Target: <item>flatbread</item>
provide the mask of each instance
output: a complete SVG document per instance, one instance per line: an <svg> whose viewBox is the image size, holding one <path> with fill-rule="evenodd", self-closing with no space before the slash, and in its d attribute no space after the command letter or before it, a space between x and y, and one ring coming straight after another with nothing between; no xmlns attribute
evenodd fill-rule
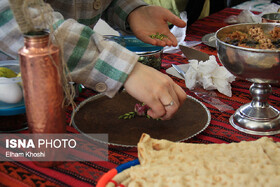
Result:
<svg viewBox="0 0 280 187"><path fill-rule="evenodd" d="M128 187L153 186L168 186L172 187L199 186L250 186L279 186L280 176L280 143L275 143L271 138L263 137L255 141L243 141L238 143L222 144L204 144L176 143L166 140L159 140L151 138L148 134L143 134L138 144L138 154L140 165L135 166L128 169L115 176L113 180ZM106 186L112 186L111 182Z"/></svg>

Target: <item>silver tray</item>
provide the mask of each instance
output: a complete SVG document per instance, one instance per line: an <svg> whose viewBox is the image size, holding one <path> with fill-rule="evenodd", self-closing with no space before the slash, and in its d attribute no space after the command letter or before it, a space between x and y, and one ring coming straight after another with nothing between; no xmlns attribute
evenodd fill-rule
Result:
<svg viewBox="0 0 280 187"><path fill-rule="evenodd" d="M204 43L204 44L214 48L216 48L216 42L215 33L211 33L204 35L202 38L202 43Z"/></svg>

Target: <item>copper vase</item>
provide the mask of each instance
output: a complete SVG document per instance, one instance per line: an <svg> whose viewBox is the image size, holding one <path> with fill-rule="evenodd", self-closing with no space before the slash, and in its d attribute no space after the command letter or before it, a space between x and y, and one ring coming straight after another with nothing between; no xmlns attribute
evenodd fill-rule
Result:
<svg viewBox="0 0 280 187"><path fill-rule="evenodd" d="M24 47L19 50L20 66L23 85L25 103L26 107L26 113L28 122L28 126L31 133L47 133L51 134L56 133L65 133L66 131L65 111L62 105L64 97L62 83L61 84L62 67L59 48L51 43L49 39L49 33L45 31L40 31L38 32L31 32L24 35ZM40 166L50 166L54 164L51 162L41 162Z"/></svg>

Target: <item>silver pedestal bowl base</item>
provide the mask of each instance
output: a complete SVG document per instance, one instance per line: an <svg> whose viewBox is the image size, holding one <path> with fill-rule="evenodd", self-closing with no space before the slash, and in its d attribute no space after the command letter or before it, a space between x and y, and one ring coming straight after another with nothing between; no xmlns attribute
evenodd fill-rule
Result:
<svg viewBox="0 0 280 187"><path fill-rule="evenodd" d="M251 102L242 106L230 117L229 121L232 126L238 130L249 134L258 135L274 135L280 133L280 112L275 108L267 103L268 98L271 93L271 85L267 84L254 83L250 88L250 92L253 98Z"/></svg>

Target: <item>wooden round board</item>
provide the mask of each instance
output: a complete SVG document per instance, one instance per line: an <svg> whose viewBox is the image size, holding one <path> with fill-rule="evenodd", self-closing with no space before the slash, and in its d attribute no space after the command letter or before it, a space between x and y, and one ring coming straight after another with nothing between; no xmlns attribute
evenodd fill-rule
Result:
<svg viewBox="0 0 280 187"><path fill-rule="evenodd" d="M166 139L172 141L180 141L188 139L196 135L204 130L209 125L211 117L209 110L198 100L190 96L189 95L184 103L171 120L157 120L150 118L137 116L131 119L119 119L120 116L128 112L132 112L136 103L140 103L124 91L113 98L112 99L100 94L87 99L81 103L73 113L73 126L82 133L87 134L103 133L108 134L108 143L113 145L135 147L139 141L142 133L146 133L157 139Z"/></svg>

